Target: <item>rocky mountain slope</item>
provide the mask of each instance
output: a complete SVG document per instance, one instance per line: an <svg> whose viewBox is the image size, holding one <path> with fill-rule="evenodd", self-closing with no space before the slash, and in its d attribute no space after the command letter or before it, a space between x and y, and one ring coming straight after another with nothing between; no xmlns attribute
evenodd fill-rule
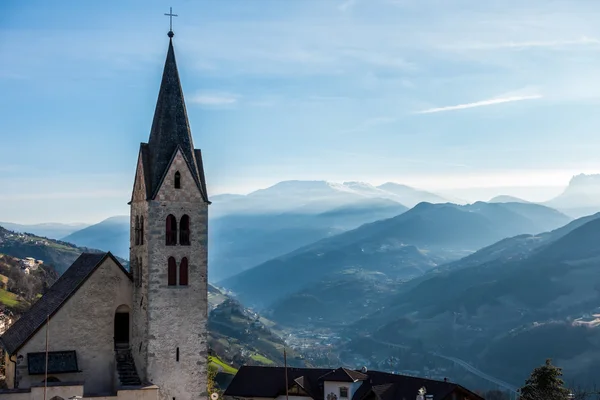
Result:
<svg viewBox="0 0 600 400"><path fill-rule="evenodd" d="M563 193L556 197L542 204L544 204L557 209L575 218L577 218L595 213L600 211L600 174L581 174L573 176Z"/></svg>

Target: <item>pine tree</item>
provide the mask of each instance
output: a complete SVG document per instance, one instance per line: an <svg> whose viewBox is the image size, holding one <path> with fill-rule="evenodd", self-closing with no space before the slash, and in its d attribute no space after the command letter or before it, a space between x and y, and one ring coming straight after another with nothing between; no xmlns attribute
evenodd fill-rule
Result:
<svg viewBox="0 0 600 400"><path fill-rule="evenodd" d="M535 368L527 380L525 385L520 390L520 400L565 400L569 399L569 390L563 386L565 382L561 379L562 373L562 369L551 364L551 359L547 359L545 365Z"/></svg>

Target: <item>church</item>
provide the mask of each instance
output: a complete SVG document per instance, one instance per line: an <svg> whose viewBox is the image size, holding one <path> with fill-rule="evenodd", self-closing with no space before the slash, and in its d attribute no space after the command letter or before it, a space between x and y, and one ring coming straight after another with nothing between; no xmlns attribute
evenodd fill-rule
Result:
<svg viewBox="0 0 600 400"><path fill-rule="evenodd" d="M97 400L186 400L207 398L207 246L208 200L201 151L194 147L173 47L173 33L170 29L167 55L148 143L141 142L130 203L130 269L126 270L111 253L83 253L48 291L0 337L0 344L5 351L6 378L9 389L0 392L0 398L10 400L65 400L69 398L93 398Z"/></svg>

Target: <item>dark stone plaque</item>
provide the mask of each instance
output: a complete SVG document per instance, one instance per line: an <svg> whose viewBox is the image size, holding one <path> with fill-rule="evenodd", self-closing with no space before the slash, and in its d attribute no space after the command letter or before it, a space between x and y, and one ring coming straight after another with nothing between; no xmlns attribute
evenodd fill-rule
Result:
<svg viewBox="0 0 600 400"><path fill-rule="evenodd" d="M76 352L74 351L58 351L56 352L48 352L48 374L79 372L77 361ZM46 352L27 353L28 363L28 371L30 375L34 375L45 374L46 358Z"/></svg>

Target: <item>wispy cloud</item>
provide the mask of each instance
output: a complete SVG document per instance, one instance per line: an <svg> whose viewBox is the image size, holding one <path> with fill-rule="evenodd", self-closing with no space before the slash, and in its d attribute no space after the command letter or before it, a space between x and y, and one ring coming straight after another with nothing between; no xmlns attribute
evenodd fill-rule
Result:
<svg viewBox="0 0 600 400"><path fill-rule="evenodd" d="M560 49L568 49L579 46L596 46L600 45L600 39L592 38L585 36L576 39L552 40L511 41L480 43L464 43L457 45L451 45L446 47L449 49L456 48L472 50L483 50L506 49L510 49L521 50L533 48Z"/></svg>
<svg viewBox="0 0 600 400"><path fill-rule="evenodd" d="M203 106L213 107L226 106L231 106L236 104L239 100L240 96L236 94L226 93L197 93L190 98L189 102Z"/></svg>
<svg viewBox="0 0 600 400"><path fill-rule="evenodd" d="M443 107L431 108L415 112L418 114L425 114L457 110L487 106L511 102L538 99L543 97L540 95L529 95L527 96L514 96L500 97L481 101L475 102Z"/></svg>

